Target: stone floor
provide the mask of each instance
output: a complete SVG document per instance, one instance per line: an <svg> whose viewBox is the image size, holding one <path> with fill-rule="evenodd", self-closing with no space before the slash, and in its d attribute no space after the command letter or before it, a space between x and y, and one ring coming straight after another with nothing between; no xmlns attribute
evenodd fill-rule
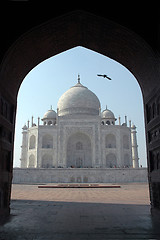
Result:
<svg viewBox="0 0 160 240"><path fill-rule="evenodd" d="M15 183L12 188L11 216L9 222L0 227L0 239L7 240L52 240L86 240L90 239L94 240L119 239L160 239L160 223L158 219L154 219L150 214L149 197L148 187L147 184L129 184L121 185L121 188L93 188L89 189L81 188L67 188L61 189L47 188L43 189L38 187L38 185L15 185Z"/></svg>

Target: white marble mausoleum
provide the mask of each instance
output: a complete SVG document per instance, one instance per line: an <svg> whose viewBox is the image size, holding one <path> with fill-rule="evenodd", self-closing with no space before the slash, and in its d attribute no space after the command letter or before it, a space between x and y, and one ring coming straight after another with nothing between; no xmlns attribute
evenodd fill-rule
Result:
<svg viewBox="0 0 160 240"><path fill-rule="evenodd" d="M38 125L35 124L32 116L31 127L28 120L28 125L23 127L23 131L21 159L21 168L133 168L138 168L139 164L137 144L136 133L136 129L135 125L131 125L131 120L128 125L126 116L125 121L122 125L119 117L118 125L116 123L116 119L113 112L106 107L106 109L102 111L100 102L97 96L80 82L80 78L78 75L78 83L65 92L60 98L57 105L57 112L52 109L52 108L45 113L42 119L43 125L40 124L40 118L38 118Z"/></svg>

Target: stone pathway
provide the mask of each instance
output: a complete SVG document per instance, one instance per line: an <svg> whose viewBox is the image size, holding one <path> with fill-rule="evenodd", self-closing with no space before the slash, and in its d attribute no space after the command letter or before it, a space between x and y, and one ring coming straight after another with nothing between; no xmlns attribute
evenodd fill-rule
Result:
<svg viewBox="0 0 160 240"><path fill-rule="evenodd" d="M39 185L26 185L12 184L12 194L11 198L13 199L28 200L32 200L53 201L76 202L83 202L106 203L129 204L138 204L149 205L149 193L148 184L113 184L113 186L118 185L122 187L118 189L114 188L109 189L101 188L89 188L85 189L79 188L65 188L47 189L49 188L41 189L38 188ZM53 184L47 184L42 185L40 186L55 185Z"/></svg>
<svg viewBox="0 0 160 240"><path fill-rule="evenodd" d="M156 227L157 222L151 217L150 212L148 186L145 184L127 184L115 189L91 188L87 189L83 188L49 189L39 189L37 185L13 185L12 192L11 214L10 221L0 228L0 239L9 240L33 240L55 240L53 239L60 240L86 240L90 239L94 240L119 239L160 239L160 230Z"/></svg>

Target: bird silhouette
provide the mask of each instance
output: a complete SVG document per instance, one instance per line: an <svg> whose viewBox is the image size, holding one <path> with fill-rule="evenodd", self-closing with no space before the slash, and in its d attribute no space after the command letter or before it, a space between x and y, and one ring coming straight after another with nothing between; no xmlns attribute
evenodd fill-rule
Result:
<svg viewBox="0 0 160 240"><path fill-rule="evenodd" d="M97 76L103 77L108 79L109 80L113 80L105 74L101 75L103 74L97 74Z"/></svg>

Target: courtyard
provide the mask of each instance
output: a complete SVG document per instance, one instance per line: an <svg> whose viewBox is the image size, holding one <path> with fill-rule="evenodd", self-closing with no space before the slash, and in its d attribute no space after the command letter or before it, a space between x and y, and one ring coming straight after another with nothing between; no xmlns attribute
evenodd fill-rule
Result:
<svg viewBox="0 0 160 240"><path fill-rule="evenodd" d="M118 184L107 184L113 188L38 188L39 185L27 185L13 184L12 187L11 216L8 222L1 226L0 231L0 239L7 240L13 239L20 240L27 239L42 240L59 239L64 240L68 239L73 240L86 239L90 239L94 240L99 239L159 239L160 231L157 227L158 223L158 220L151 217L148 184L144 183ZM121 188L114 188L115 185L119 185ZM46 184L40 186L47 186ZM53 184L47 184L51 186Z"/></svg>
<svg viewBox="0 0 160 240"><path fill-rule="evenodd" d="M54 202L56 201L60 202L85 203L98 203L111 204L109 203L116 204L129 204L150 205L149 198L149 191L148 184L138 183L133 183L131 184L118 184L122 187L120 189L112 188L113 189L97 188L89 188L85 189L81 188L69 189L68 188L52 189L47 188L43 189L39 189L38 186L54 185L55 184L35 185L28 185L12 184L12 194L11 198L13 202L16 200L23 200L46 201L50 201ZM114 188L114 185L117 186L117 184L109 184L108 185L112 185Z"/></svg>

